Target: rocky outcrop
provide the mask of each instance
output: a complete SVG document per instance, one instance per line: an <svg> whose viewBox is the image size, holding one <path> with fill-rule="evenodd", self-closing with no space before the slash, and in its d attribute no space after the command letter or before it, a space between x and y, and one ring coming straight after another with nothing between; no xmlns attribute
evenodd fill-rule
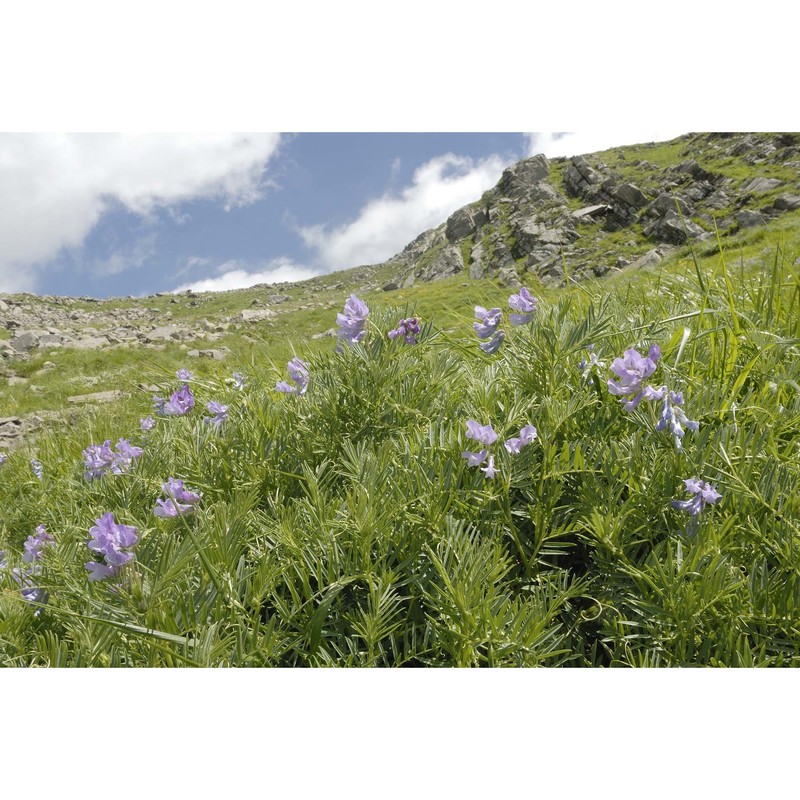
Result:
<svg viewBox="0 0 800 800"><path fill-rule="evenodd" d="M562 281L564 263L574 279L644 265L673 248L715 237L714 229L734 232L740 228L768 223L772 217L800 208L800 193L791 192L787 180L758 172L737 181L709 164L710 157L739 158L753 164L794 165L800 172L800 136L760 134L690 134L681 138L683 160L664 168L644 159L628 159L621 150L608 157L618 159L615 169L591 154L550 160L543 155L527 158L505 169L497 185L478 201L454 211L443 225L422 233L388 263L397 268L397 278L384 285L387 291L464 272L475 279L490 275L504 281L530 273L550 284ZM597 262L592 256L607 234L630 229L633 252Z"/></svg>

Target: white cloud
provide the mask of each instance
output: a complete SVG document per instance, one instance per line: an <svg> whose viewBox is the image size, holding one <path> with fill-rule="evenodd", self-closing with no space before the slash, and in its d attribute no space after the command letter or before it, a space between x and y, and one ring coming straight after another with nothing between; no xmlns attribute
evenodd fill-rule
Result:
<svg viewBox="0 0 800 800"><path fill-rule="evenodd" d="M687 131L674 129L670 132L653 132L650 128L651 133L621 132L567 133L525 133L527 144L527 157L542 153L548 157L583 155L621 146L671 140Z"/></svg>
<svg viewBox="0 0 800 800"><path fill-rule="evenodd" d="M282 257L253 268L233 260L225 262L216 268L217 277L203 279L178 286L173 292L192 290L196 292L214 292L245 288L262 283L272 284L274 283L302 281L319 275L323 271L296 264L289 258ZM204 260L193 258L189 260L199 265Z"/></svg>
<svg viewBox="0 0 800 800"><path fill-rule="evenodd" d="M106 210L116 206L141 215L202 197L218 199L228 208L253 202L261 196L263 170L280 143L279 134L4 134L0 136L0 291L20 291L34 288L42 265L56 257L62 248L78 248ZM112 270L121 263L108 263Z"/></svg>
<svg viewBox="0 0 800 800"><path fill-rule="evenodd" d="M298 228L306 244L316 251L318 263L329 269L340 269L384 261L401 250L420 233L444 222L451 213L462 206L479 199L482 193L495 185L508 162L495 155L479 161L452 154L445 154L428 161L415 171L411 184L397 193L388 193L366 204L354 221L330 230L325 224Z"/></svg>

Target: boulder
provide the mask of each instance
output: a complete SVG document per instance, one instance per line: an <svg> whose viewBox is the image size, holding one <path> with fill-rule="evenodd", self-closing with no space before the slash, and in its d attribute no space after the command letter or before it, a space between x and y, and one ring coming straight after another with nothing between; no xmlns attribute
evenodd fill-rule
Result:
<svg viewBox="0 0 800 800"><path fill-rule="evenodd" d="M735 218L741 228L747 228L766 224L766 218L761 214L751 210L745 209L735 213Z"/></svg>
<svg viewBox="0 0 800 800"><path fill-rule="evenodd" d="M784 183L776 178L756 177L747 182L743 187L741 191L746 193L755 192L767 192L780 186Z"/></svg>
<svg viewBox="0 0 800 800"><path fill-rule="evenodd" d="M66 401L70 404L93 404L114 402L123 397L123 393L119 390L109 390L76 396L68 397Z"/></svg>
<svg viewBox="0 0 800 800"><path fill-rule="evenodd" d="M637 209L646 206L648 202L647 198L641 190L633 184L629 183L625 183L616 188L614 195L621 201L627 205Z"/></svg>
<svg viewBox="0 0 800 800"><path fill-rule="evenodd" d="M150 343L160 341L178 340L181 336L181 329L175 325L168 325L166 326L156 327L144 336L145 342Z"/></svg>
<svg viewBox="0 0 800 800"><path fill-rule="evenodd" d="M190 350L187 352L187 356L195 358L208 358L214 360L222 360L226 358L227 354L224 350L204 349L202 350Z"/></svg>
<svg viewBox="0 0 800 800"><path fill-rule="evenodd" d="M526 196L535 185L548 178L550 169L549 160L542 154L525 159L507 168L502 174L498 187L502 197L519 198Z"/></svg>
<svg viewBox="0 0 800 800"><path fill-rule="evenodd" d="M592 218L606 214L612 208L606 204L595 204L597 205L587 206L571 213L572 218L579 221L582 220Z"/></svg>
<svg viewBox="0 0 800 800"><path fill-rule="evenodd" d="M800 195L798 195L787 193L785 193L778 196L773 203L773 207L777 210L784 211L795 210L800 208Z"/></svg>
<svg viewBox="0 0 800 800"><path fill-rule="evenodd" d="M10 345L16 351L21 353L30 351L38 346L40 337L34 331L20 331L15 338L11 340Z"/></svg>
<svg viewBox="0 0 800 800"><path fill-rule="evenodd" d="M68 347L72 349L83 350L94 350L102 348L110 344L109 339L105 336L97 336L64 342L62 346Z"/></svg>
<svg viewBox="0 0 800 800"><path fill-rule="evenodd" d="M445 234L449 242L455 242L468 236L476 232L477 226L473 210L468 207L462 207L455 212L447 219L445 230Z"/></svg>

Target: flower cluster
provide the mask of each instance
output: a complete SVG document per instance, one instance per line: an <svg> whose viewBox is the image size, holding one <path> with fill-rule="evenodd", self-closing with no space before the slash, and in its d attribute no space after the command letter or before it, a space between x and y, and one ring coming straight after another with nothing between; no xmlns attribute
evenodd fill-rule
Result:
<svg viewBox="0 0 800 800"><path fill-rule="evenodd" d="M109 439L101 445L92 444L83 451L85 470L84 475L87 482L102 477L109 472L116 474L122 474L128 472L134 461L142 455L142 448L133 446L124 438L120 438L116 445L116 453L111 448Z"/></svg>
<svg viewBox="0 0 800 800"><path fill-rule="evenodd" d="M512 294L509 298L509 305L516 313L509 313L509 320L512 325L519 325L528 324L532 319L536 307L537 301L530 293L527 288L522 287L518 294Z"/></svg>
<svg viewBox="0 0 800 800"><path fill-rule="evenodd" d="M494 456L489 454L488 446L492 444L497 440L498 436L490 424L481 426L476 420L469 420L466 422L467 430L467 438L477 441L485 447L478 452L464 451L461 456L466 459L469 466L478 466L487 460L487 467L481 467L487 478L493 478L498 472L494 465Z"/></svg>
<svg viewBox="0 0 800 800"><path fill-rule="evenodd" d="M150 431L155 427L156 423L153 417L148 415L147 417L140 419L140 427L142 431L146 433Z"/></svg>
<svg viewBox="0 0 800 800"><path fill-rule="evenodd" d="M207 404L207 410L215 416L211 417L205 417L204 420L205 424L210 424L217 428L219 428L222 424L228 420L229 407L227 405L223 405L215 401L209 401Z"/></svg>
<svg viewBox="0 0 800 800"><path fill-rule="evenodd" d="M637 407L641 400L648 396L643 382L653 374L661 354L659 346L654 344L649 351L648 356L642 356L634 347L626 350L622 358L616 358L611 365L611 369L618 377L618 382L609 379L607 384L609 392L613 395L630 399L624 400L623 410L630 411Z"/></svg>
<svg viewBox="0 0 800 800"><path fill-rule="evenodd" d="M344 339L350 344L359 343L366 335L365 325L369 310L366 304L358 298L355 294L351 294L344 306L343 313L337 313L337 324L339 328L337 334L339 342L337 347L341 348L341 343Z"/></svg>
<svg viewBox="0 0 800 800"><path fill-rule="evenodd" d="M194 408L195 402L193 394L188 384L184 384L181 388L174 392L168 402L158 396L154 396L153 400L155 412L159 415L164 416L171 416L184 415Z"/></svg>
<svg viewBox="0 0 800 800"><path fill-rule="evenodd" d="M482 342L479 346L486 354L493 354L498 350L502 343L505 337L505 333L499 329L502 319L502 312L500 308L493 308L488 310L481 306L475 306L475 316L478 321L473 323L473 327L478 337Z"/></svg>
<svg viewBox="0 0 800 800"><path fill-rule="evenodd" d="M153 513L157 516L163 518L171 518L193 513L196 505L201 500L200 495L184 488L184 480L170 478L162 486L163 491L167 495L167 499L158 499Z"/></svg>
<svg viewBox="0 0 800 800"><path fill-rule="evenodd" d="M669 390L667 386L662 386L656 390L649 387L649 399L658 400L663 400L662 409L659 420L656 426L656 431L669 430L673 437L675 445L678 450L682 449L681 440L685 433L684 428L696 432L699 428L699 422L690 420L681 407L684 401L682 393Z"/></svg>
<svg viewBox="0 0 800 800"><path fill-rule="evenodd" d="M36 459L32 459L30 462L32 470L34 474L37 479L42 480L43 478L43 466L41 462Z"/></svg>
<svg viewBox="0 0 800 800"><path fill-rule="evenodd" d="M54 537L47 532L45 526L40 524L36 527L34 535L28 536L24 544L24 553L22 559L27 566L23 569L15 567L11 570L12 578L20 586L22 598L30 603L43 604L47 602L47 592L34 584L32 578L40 574L41 570L40 562L44 548L54 543ZM0 551L0 568L5 569L7 565L4 552ZM40 607L35 613L37 617L41 612Z"/></svg>
<svg viewBox="0 0 800 800"><path fill-rule="evenodd" d="M505 443L506 450L511 454L518 454L524 446L532 443L537 438L538 434L537 429L532 425L528 424L521 429L519 437L513 437L508 439Z"/></svg>
<svg viewBox="0 0 800 800"><path fill-rule="evenodd" d="M691 518L687 527L687 534L696 533L699 523L699 517L706 505L715 505L722 495L712 485L697 478L684 479L685 489L694 497L683 501L675 500L671 503L673 508L689 514Z"/></svg>
<svg viewBox="0 0 800 800"><path fill-rule="evenodd" d="M193 375L188 369L182 368L176 372L176 377L180 380L185 382L193 379Z"/></svg>
<svg viewBox="0 0 800 800"><path fill-rule="evenodd" d="M134 558L134 553L128 552L139 540L137 527L117 523L112 512L108 512L100 518L95 520L96 524L90 528L89 533L92 538L87 543L88 548L102 555L106 564L93 561L86 562L85 567L89 572L88 578L90 582L104 579L113 576L126 564Z"/></svg>
<svg viewBox="0 0 800 800"><path fill-rule="evenodd" d="M394 340L402 336L406 344L416 344L416 338L420 333L420 327L418 319L415 316L414 318L404 319L400 320L397 328L389 331L388 335L390 339Z"/></svg>
<svg viewBox="0 0 800 800"><path fill-rule="evenodd" d="M302 360L295 356L287 365L287 370L291 378L295 385L293 386L285 381L280 381L276 383L275 390L281 392L302 395L307 391L309 378L308 365Z"/></svg>
<svg viewBox="0 0 800 800"><path fill-rule="evenodd" d="M6 461L8 457L8 454L4 452L0 451L0 466L2 466Z"/></svg>
<svg viewBox="0 0 800 800"><path fill-rule="evenodd" d="M246 380L245 376L237 372L233 372L233 385L235 389L240 390L244 390L246 384Z"/></svg>
<svg viewBox="0 0 800 800"><path fill-rule="evenodd" d="M29 535L24 544L24 553L22 558L23 562L31 564L40 560L43 549L55 541L54 537L47 532L44 525L41 524L36 527L34 535Z"/></svg>
<svg viewBox="0 0 800 800"><path fill-rule="evenodd" d="M671 391L665 384L657 388L643 383L656 370L656 363L662 354L658 345L652 345L646 358L633 348L625 350L624 357L615 359L611 366L612 371L618 376L618 382L608 379L608 389L611 394L630 399L624 400L623 409L629 411L637 407L642 400L655 401L663 401L661 414L656 427L657 431L670 430L677 450L682 450L682 439L686 429L697 432L700 423L689 419L681 407L684 401L682 393Z"/></svg>

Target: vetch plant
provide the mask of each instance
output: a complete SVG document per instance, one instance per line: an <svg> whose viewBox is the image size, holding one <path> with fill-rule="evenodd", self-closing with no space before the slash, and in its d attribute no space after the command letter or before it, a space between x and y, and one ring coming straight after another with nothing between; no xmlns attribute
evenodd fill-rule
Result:
<svg viewBox="0 0 800 800"><path fill-rule="evenodd" d="M184 488L184 480L169 478L162 486L163 491L167 495L167 499L158 499L153 513L157 516L163 518L172 518L188 514L194 513L196 505L200 502L200 495Z"/></svg>
<svg viewBox="0 0 800 800"><path fill-rule="evenodd" d="M522 287L518 294L512 294L509 298L509 305L516 313L509 313L509 319L511 324L517 326L527 324L531 322L538 301L532 296L527 288Z"/></svg>
<svg viewBox="0 0 800 800"><path fill-rule="evenodd" d="M280 381L276 383L275 390L281 392L302 395L307 391L309 378L309 372L307 364L298 357L294 357L287 365L287 370L291 378L295 385L293 386L285 381Z"/></svg>
<svg viewBox="0 0 800 800"><path fill-rule="evenodd" d="M496 307L488 310L482 306L475 306L475 316L478 321L472 324L478 338L483 341L478 345L486 354L493 354L499 349L505 337L505 333L498 328L502 321L502 310Z"/></svg>
<svg viewBox="0 0 800 800"><path fill-rule="evenodd" d="M368 306L355 295L351 294L344 306L343 313L337 313L338 334L337 332L338 343L337 347L341 347L342 340L352 344L362 341L366 333L365 326L369 310Z"/></svg>
<svg viewBox="0 0 800 800"><path fill-rule="evenodd" d="M397 328L389 331L388 336L392 341L402 336L406 344L416 344L416 338L420 333L420 327L418 319L416 318L402 319L400 320Z"/></svg>
<svg viewBox="0 0 800 800"><path fill-rule="evenodd" d="M155 412L159 415L164 416L174 416L185 415L194 408L195 402L193 394L188 384L184 384L180 389L173 393L168 402L156 395L153 399Z"/></svg>
<svg viewBox="0 0 800 800"><path fill-rule="evenodd" d="M478 452L466 451L462 452L462 457L466 459L469 466L478 466L489 458L486 468L482 468L488 478L492 478L499 472L494 468L494 457L489 455L488 446L495 442L498 437L497 433L492 428L491 424L481 425L476 420L469 420L466 422L467 430L467 438L474 440L486 446Z"/></svg>
<svg viewBox="0 0 800 800"><path fill-rule="evenodd" d="M656 368L657 362L661 355L659 345L652 345L647 356L643 356L634 348L627 349L622 358L616 358L611 365L611 369L618 377L617 381L609 379L607 384L609 392L613 395L628 399L624 401L623 408L627 411L634 410L645 396L645 390L644 381L652 375Z"/></svg>
<svg viewBox="0 0 800 800"><path fill-rule="evenodd" d="M210 424L217 428L219 428L222 424L228 420L229 408L227 405L223 405L215 401L209 401L207 404L207 408L210 413L214 415L213 417L205 417L204 420L206 424Z"/></svg>
<svg viewBox="0 0 800 800"><path fill-rule="evenodd" d="M699 525L699 516L707 505L715 505L722 495L710 483L704 482L697 478L684 479L685 488L693 497L686 500L675 500L671 502L671 506L678 510L689 514L691 518L687 527L686 534L695 534Z"/></svg>
<svg viewBox="0 0 800 800"><path fill-rule="evenodd" d="M528 424L521 429L519 437L509 438L504 445L507 451L511 454L518 454L522 448L531 443L537 438L538 434L537 429L532 425Z"/></svg>
<svg viewBox="0 0 800 800"><path fill-rule="evenodd" d="M85 567L89 572L88 578L90 582L104 579L115 575L126 564L134 558L134 554L130 550L139 540L137 527L117 523L112 511L95 520L96 524L89 531L91 538L87 543L88 548L103 556L105 563L90 561L85 563Z"/></svg>

